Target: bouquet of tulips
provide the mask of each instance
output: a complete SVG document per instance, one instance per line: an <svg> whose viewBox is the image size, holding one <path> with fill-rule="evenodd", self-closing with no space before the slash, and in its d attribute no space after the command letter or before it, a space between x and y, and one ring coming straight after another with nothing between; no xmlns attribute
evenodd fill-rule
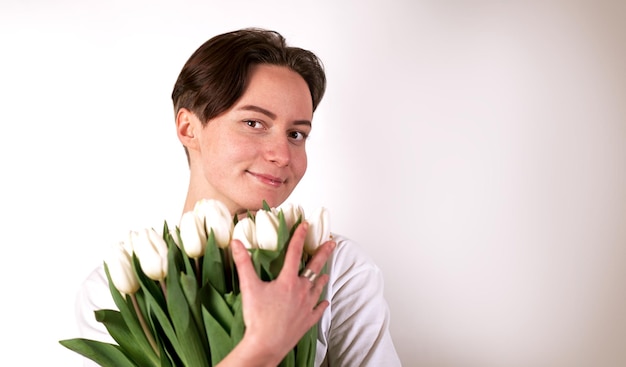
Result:
<svg viewBox="0 0 626 367"><path fill-rule="evenodd" d="M281 270L289 240L298 224L305 218L302 206L287 204L279 209L270 207L264 202L264 208L241 219L231 214L224 204L216 200L201 200L196 203L194 209L183 214L178 226L170 228L165 221L162 234L151 228L130 232L126 240L114 245L104 265L111 293L118 310L95 310L95 318L104 325L116 344L80 338L59 341L62 345L106 367L140 366L145 367L187 366L192 367L213 366L219 363L242 339L245 330L237 274L229 247L231 239L238 239L248 248L257 274L262 280L270 281L276 278ZM322 206L305 219L310 222L301 263L301 270L317 247L330 238L328 212ZM313 326L284 359L279 366L313 366L317 336L317 327Z"/></svg>

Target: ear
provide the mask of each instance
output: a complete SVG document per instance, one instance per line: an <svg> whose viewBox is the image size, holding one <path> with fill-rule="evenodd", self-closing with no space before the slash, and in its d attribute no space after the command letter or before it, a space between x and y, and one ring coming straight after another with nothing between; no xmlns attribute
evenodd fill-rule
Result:
<svg viewBox="0 0 626 367"><path fill-rule="evenodd" d="M197 134L195 132L200 130L201 126L200 121L194 113L185 108L181 108L177 113L176 118L176 127L177 133L179 140L187 149L191 149L196 150L199 145L198 140Z"/></svg>

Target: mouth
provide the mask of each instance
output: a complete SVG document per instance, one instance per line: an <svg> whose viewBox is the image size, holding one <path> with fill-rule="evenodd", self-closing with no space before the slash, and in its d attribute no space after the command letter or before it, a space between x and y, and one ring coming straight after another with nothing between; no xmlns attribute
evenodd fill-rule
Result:
<svg viewBox="0 0 626 367"><path fill-rule="evenodd" d="M270 175L257 173L249 171L245 171L251 175L259 181L267 185L274 187L278 187L282 185L287 181L282 179L281 178Z"/></svg>

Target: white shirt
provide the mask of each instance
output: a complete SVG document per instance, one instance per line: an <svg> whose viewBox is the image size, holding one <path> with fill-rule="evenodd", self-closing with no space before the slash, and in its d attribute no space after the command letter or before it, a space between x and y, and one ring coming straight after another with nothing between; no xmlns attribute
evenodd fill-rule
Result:
<svg viewBox="0 0 626 367"><path fill-rule="evenodd" d="M388 367L401 366L389 332L390 315L387 303L383 295L383 277L380 270L368 256L352 241L344 237L332 235L338 245L328 261L329 281L327 285L326 296L330 303L318 324L318 338L315 366L365 366ZM76 308L78 327L82 338L114 343L103 324L96 321L94 311L100 309L117 309L110 292L103 266L99 266L85 280L78 293L76 301ZM98 366L92 361L85 359L84 367Z"/></svg>

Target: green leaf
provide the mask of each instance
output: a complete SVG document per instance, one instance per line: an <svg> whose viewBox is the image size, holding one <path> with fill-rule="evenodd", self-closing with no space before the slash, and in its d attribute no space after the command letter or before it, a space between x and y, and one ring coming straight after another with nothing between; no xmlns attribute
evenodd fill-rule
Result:
<svg viewBox="0 0 626 367"><path fill-rule="evenodd" d="M233 313L231 308L227 301L228 294L224 296L217 291L209 282L202 287L200 296L203 306L221 326L221 327L225 329L227 333L230 333L231 327L233 323Z"/></svg>
<svg viewBox="0 0 626 367"><path fill-rule="evenodd" d="M182 361L178 360L173 361L174 357L167 353L166 349L162 349L161 358L161 362L160 367L174 367L182 365Z"/></svg>
<svg viewBox="0 0 626 367"><path fill-rule="evenodd" d="M176 235L178 238L178 242L180 245L180 249L178 246L171 236L172 235L167 235L164 231L164 237L168 245L168 251L177 251L178 255L175 257L181 260L184 265L186 270L185 270L187 274L195 273L195 269L193 265L191 260L184 249L184 244L180 235L180 228L176 226Z"/></svg>
<svg viewBox="0 0 626 367"><path fill-rule="evenodd" d="M202 284L205 284L209 282L222 294L226 293L226 282L224 273L225 269L225 264L223 263L220 249L217 245L212 227L208 237L203 260L202 279Z"/></svg>
<svg viewBox="0 0 626 367"><path fill-rule="evenodd" d="M295 231L297 228L301 223L303 218L302 219L302 215L300 215L292 227L289 231L289 238L291 238L295 232Z"/></svg>
<svg viewBox="0 0 626 367"><path fill-rule="evenodd" d="M153 351L150 353L156 353L152 348L139 321L138 317L135 311L134 307L128 305L132 303L129 296L123 297L121 293L114 286L109 273L108 267L105 262L105 271L109 284L110 291L115 303L118 308L123 319L129 331L134 337L131 342L138 344L142 350L148 351ZM130 341L122 340L115 340L122 347L126 347L123 345Z"/></svg>
<svg viewBox="0 0 626 367"><path fill-rule="evenodd" d="M210 348L211 361L212 365L216 365L225 357L230 353L234 346L228 333L216 318L205 308L203 308L203 316L206 327L206 334Z"/></svg>
<svg viewBox="0 0 626 367"><path fill-rule="evenodd" d="M176 339L176 335L166 312L167 306L164 293L159 283L147 277L141 268L139 259L133 254L133 268L140 285L140 291L135 294L135 297L142 316L150 326L150 330L160 349L169 348L179 349L179 344ZM168 267L176 267L176 263L170 263Z"/></svg>
<svg viewBox="0 0 626 367"><path fill-rule="evenodd" d="M235 296L232 308L233 308L233 320L231 326L230 334L233 346L233 347L237 345L242 339L244 334L245 329L245 325L243 315L243 309L242 304L241 293Z"/></svg>
<svg viewBox="0 0 626 367"><path fill-rule="evenodd" d="M288 229L282 209L278 214L279 226L278 225L277 236L278 240L277 241L277 251L281 252L286 247L291 236L289 228Z"/></svg>
<svg viewBox="0 0 626 367"><path fill-rule="evenodd" d="M284 214L281 209L278 216L279 222L277 233L278 237L276 255L267 268L273 279L277 278L283 266L287 248L289 240L291 236L289 230L285 221Z"/></svg>
<svg viewBox="0 0 626 367"><path fill-rule="evenodd" d="M253 264L258 276L265 281L270 281L276 279L279 273L280 273L280 269L273 269L272 263L279 257L284 256L280 251L276 251L260 249L251 249L251 257Z"/></svg>
<svg viewBox="0 0 626 367"><path fill-rule="evenodd" d="M175 367L181 364L182 362L179 361L178 364L176 362L172 361L171 357L169 354L168 355L164 349L163 352L161 355L161 362L160 367Z"/></svg>
<svg viewBox="0 0 626 367"><path fill-rule="evenodd" d="M296 345L295 364L297 366L313 366L315 361L315 355L317 343L317 324L310 329L305 334Z"/></svg>
<svg viewBox="0 0 626 367"><path fill-rule="evenodd" d="M140 261L134 253L133 256L133 270L134 270L140 285L140 287L143 293L150 294L156 303L157 302L163 309L166 305L165 297L161 288L158 282L151 279L145 274L141 268Z"/></svg>
<svg viewBox="0 0 626 367"><path fill-rule="evenodd" d="M95 362L103 367L144 367L140 365L132 362L120 349L117 345L91 340L79 338L59 341L61 345Z"/></svg>
<svg viewBox="0 0 626 367"><path fill-rule="evenodd" d="M271 208L265 200L263 200L263 204L262 205L264 210L269 211L271 211Z"/></svg>
<svg viewBox="0 0 626 367"><path fill-rule="evenodd" d="M163 358L163 350L168 350L174 360L181 354L181 347L176 335L174 328L167 313L167 304L162 290L158 283L147 277L141 269L138 259L134 255L133 267L138 278L141 287L141 291L136 293L137 302L145 319L149 321L154 335L161 350L161 355ZM177 261L170 261L168 265L168 273L172 268L177 273ZM176 260L178 248L174 246L175 249L168 254L168 262L172 256ZM170 251L173 248L169 247Z"/></svg>
<svg viewBox="0 0 626 367"><path fill-rule="evenodd" d="M204 325L202 313L202 305L199 296L198 284L193 274L181 274L181 279L180 279L183 292L187 300L189 306L197 329L200 330L204 330ZM208 350L208 343L203 347ZM200 338L200 341L204 341L204 338Z"/></svg>
<svg viewBox="0 0 626 367"><path fill-rule="evenodd" d="M141 343L136 343L133 335L128 328L120 312L113 310L96 310L95 315L97 321L104 324L109 333L118 343L120 347L129 358L140 366L159 366L159 359L150 346L147 350L143 349Z"/></svg>
<svg viewBox="0 0 626 367"><path fill-rule="evenodd" d="M231 293L238 294L240 293L239 280L238 274L236 270L236 265L233 258L232 253L232 248L229 247L222 250L223 255L222 257L224 264L225 268L224 272L226 277L230 276L230 285L224 293Z"/></svg>
<svg viewBox="0 0 626 367"><path fill-rule="evenodd" d="M192 366L196 367L209 366L208 357L209 351L205 349L199 332L191 314L190 307L183 292L180 278L180 274L175 267L169 265L166 280L167 292L168 290L167 305L168 313L171 318L179 344L181 352L179 356L185 366ZM175 261L175 251L168 252L168 261L172 262Z"/></svg>
<svg viewBox="0 0 626 367"><path fill-rule="evenodd" d="M150 321L155 334L158 339L160 346L172 348L171 354L179 355L181 348L176 335L175 331L167 314L166 309L162 308L160 304L155 299L151 293L144 293L146 307L147 311L144 315L150 315Z"/></svg>

